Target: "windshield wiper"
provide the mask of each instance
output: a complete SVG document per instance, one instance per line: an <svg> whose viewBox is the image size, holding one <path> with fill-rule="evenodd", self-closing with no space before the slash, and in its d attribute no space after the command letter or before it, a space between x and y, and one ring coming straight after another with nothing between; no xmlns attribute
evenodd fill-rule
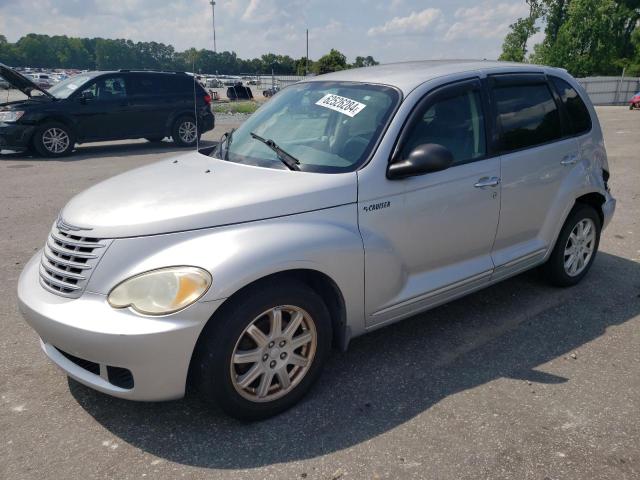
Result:
<svg viewBox="0 0 640 480"><path fill-rule="evenodd" d="M224 133L221 138L219 142L218 147L219 147L218 152L221 153L223 144L226 140L227 145L225 150L225 154L223 158L224 160L228 160L228 158L229 150L235 128L229 131Z"/></svg>
<svg viewBox="0 0 640 480"><path fill-rule="evenodd" d="M270 139L266 139L252 132L250 132L251 137L263 143L275 152L279 160L284 164L291 170L300 171L299 164L300 164L299 160L279 147L274 141Z"/></svg>

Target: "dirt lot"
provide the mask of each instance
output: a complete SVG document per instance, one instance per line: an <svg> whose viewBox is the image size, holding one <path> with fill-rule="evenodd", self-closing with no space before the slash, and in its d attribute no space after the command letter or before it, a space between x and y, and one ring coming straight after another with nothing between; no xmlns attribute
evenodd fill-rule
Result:
<svg viewBox="0 0 640 480"><path fill-rule="evenodd" d="M13 155L0 157L0 433L0 479L82 479L105 478L333 479L414 478L439 479L640 479L640 162L637 145L640 134L640 112L613 107L599 109L610 157L612 190L618 199L618 212L604 236L596 263L582 285L564 290L548 287L533 273L525 274L445 306L354 341L346 354L335 352L320 382L302 404L281 416L260 423L243 424L210 410L194 398L166 403L133 403L107 397L66 379L41 353L35 333L21 320L16 304L16 283L23 264L43 244L56 213L72 195L114 174L181 152L170 143L155 146L142 142L123 142L82 146L75 155L64 161L45 161ZM238 121L228 116L206 139L211 141Z"/></svg>

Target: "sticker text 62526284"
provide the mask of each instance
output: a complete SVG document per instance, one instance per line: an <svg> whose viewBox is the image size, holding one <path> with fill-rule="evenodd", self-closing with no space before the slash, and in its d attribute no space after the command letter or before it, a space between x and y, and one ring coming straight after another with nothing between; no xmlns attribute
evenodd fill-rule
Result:
<svg viewBox="0 0 640 480"><path fill-rule="evenodd" d="M364 104L348 98L333 94L328 94L315 103L317 105L337 111L350 117L354 117L367 106Z"/></svg>

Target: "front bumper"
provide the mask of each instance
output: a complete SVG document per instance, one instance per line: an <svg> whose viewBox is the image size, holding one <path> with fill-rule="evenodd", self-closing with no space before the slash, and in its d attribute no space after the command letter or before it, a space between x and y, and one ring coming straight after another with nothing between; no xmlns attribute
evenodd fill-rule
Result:
<svg viewBox="0 0 640 480"><path fill-rule="evenodd" d="M18 295L20 309L26 321L40 335L43 351L60 368L77 381L102 392L125 399L151 401L176 399L184 395L190 361L198 336L207 321L223 301L197 302L181 312L161 317L146 317L138 315L127 309L116 310L109 306L105 296L86 292L79 299L69 299L47 292L39 283L40 251L26 265L19 280ZM128 370L132 377L132 388L122 388L122 382L114 381L110 372Z"/></svg>
<svg viewBox="0 0 640 480"><path fill-rule="evenodd" d="M7 149L7 150L24 151L28 148L36 126L24 125L17 123L0 123L0 150Z"/></svg>

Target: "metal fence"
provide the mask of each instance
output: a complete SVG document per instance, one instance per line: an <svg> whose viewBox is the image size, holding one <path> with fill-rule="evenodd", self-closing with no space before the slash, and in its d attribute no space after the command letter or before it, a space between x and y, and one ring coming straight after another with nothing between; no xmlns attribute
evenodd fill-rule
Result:
<svg viewBox="0 0 640 480"><path fill-rule="evenodd" d="M634 77L586 77L577 79L586 91L594 105L626 105L631 97L640 90L640 78Z"/></svg>

